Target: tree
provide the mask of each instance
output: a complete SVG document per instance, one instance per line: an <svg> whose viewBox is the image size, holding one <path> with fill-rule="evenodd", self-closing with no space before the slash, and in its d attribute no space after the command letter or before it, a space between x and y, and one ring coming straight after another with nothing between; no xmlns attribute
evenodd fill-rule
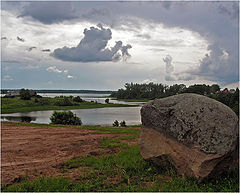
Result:
<svg viewBox="0 0 240 193"><path fill-rule="evenodd" d="M126 127L126 122L124 120L120 122L120 126L122 127Z"/></svg>
<svg viewBox="0 0 240 193"><path fill-rule="evenodd" d="M31 99L31 95L29 90L27 89L22 88L19 93L20 93L20 98L24 100L30 100Z"/></svg>
<svg viewBox="0 0 240 193"><path fill-rule="evenodd" d="M113 124L113 126L114 126L118 127L119 125L119 123L116 119Z"/></svg>
<svg viewBox="0 0 240 193"><path fill-rule="evenodd" d="M51 121L51 123L55 124L72 125L81 125L82 123L80 118L75 115L77 114L75 114L70 111L59 112L53 111L55 112L51 115L50 119Z"/></svg>
<svg viewBox="0 0 240 193"><path fill-rule="evenodd" d="M81 97L79 96L75 97L74 96L73 101L76 102L82 103L83 101Z"/></svg>
<svg viewBox="0 0 240 193"><path fill-rule="evenodd" d="M105 103L109 104L109 100L108 97L105 101Z"/></svg>
<svg viewBox="0 0 240 193"><path fill-rule="evenodd" d="M220 86L217 84L213 84L210 88L211 93L215 94L216 92L220 91Z"/></svg>

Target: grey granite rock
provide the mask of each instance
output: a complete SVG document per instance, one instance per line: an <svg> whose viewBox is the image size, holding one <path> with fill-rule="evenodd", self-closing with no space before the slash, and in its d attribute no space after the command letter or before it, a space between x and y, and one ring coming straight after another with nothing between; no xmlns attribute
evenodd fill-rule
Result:
<svg viewBox="0 0 240 193"><path fill-rule="evenodd" d="M186 93L188 94L181 94L161 99L157 99L149 102L142 107L141 112L142 125L143 125L140 138L140 143L141 153L144 159L151 160L157 162L156 160L162 156L168 156L180 175L194 176L199 179L203 179L207 177L213 177L224 171L233 169L238 167L238 151L239 127L238 118L234 112L227 106L217 101L201 95ZM195 157L191 156L192 153Z"/></svg>

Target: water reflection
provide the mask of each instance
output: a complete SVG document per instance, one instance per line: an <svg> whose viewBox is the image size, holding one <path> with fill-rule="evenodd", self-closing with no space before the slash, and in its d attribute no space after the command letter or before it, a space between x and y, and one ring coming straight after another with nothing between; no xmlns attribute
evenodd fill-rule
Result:
<svg viewBox="0 0 240 193"><path fill-rule="evenodd" d="M37 118L36 117L22 116L3 116L0 118L4 120L2 121L8 121L21 122L25 122L29 123L33 121L36 121Z"/></svg>

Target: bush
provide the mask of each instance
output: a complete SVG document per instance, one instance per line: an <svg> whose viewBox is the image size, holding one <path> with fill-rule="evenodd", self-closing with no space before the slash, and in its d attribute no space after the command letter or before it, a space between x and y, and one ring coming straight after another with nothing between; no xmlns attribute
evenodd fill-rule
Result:
<svg viewBox="0 0 240 193"><path fill-rule="evenodd" d="M106 104L109 104L109 100L108 97L105 101Z"/></svg>
<svg viewBox="0 0 240 193"><path fill-rule="evenodd" d="M23 87L20 91L20 98L24 100L30 100L31 99L31 95L29 90L27 88L26 91Z"/></svg>
<svg viewBox="0 0 240 193"><path fill-rule="evenodd" d="M73 100L75 102L79 102L80 103L84 101L79 97L81 96L76 96L78 97L74 97Z"/></svg>
<svg viewBox="0 0 240 193"><path fill-rule="evenodd" d="M120 122L120 126L122 127L126 127L126 122L124 120Z"/></svg>
<svg viewBox="0 0 240 193"><path fill-rule="evenodd" d="M113 122L113 126L114 126L118 127L119 125L119 123L116 119L114 123Z"/></svg>
<svg viewBox="0 0 240 193"><path fill-rule="evenodd" d="M51 123L55 124L72 125L81 125L82 123L80 118L75 115L77 114L75 114L70 111L59 112L53 111L55 112L51 115L50 119L51 121Z"/></svg>
<svg viewBox="0 0 240 193"><path fill-rule="evenodd" d="M46 98L41 98L39 102L41 105L50 105L50 101Z"/></svg>
<svg viewBox="0 0 240 193"><path fill-rule="evenodd" d="M73 104L70 100L69 98L64 96L63 98L59 98L58 101L55 102L54 105L61 106L72 106Z"/></svg>

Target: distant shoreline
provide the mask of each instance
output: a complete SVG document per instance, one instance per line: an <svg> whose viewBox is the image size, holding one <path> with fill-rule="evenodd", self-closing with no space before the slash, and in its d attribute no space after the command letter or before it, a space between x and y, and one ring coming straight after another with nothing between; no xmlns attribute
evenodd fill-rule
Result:
<svg viewBox="0 0 240 193"><path fill-rule="evenodd" d="M31 89L29 90L34 90L38 93L84 93L99 94L110 94L115 91L113 91L105 90L107 91L91 90L65 90L57 89L55 90L49 89L50 90L46 89ZM21 89L1 89L1 93L4 94L8 91L12 91L19 90Z"/></svg>

